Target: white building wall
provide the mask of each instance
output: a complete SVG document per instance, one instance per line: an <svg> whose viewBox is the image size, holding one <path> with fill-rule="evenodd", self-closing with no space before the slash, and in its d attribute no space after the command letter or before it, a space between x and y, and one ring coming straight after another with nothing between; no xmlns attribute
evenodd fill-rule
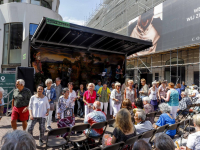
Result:
<svg viewBox="0 0 200 150"><path fill-rule="evenodd" d="M0 67L2 64L3 49L4 33L4 24L9 23L18 22L22 22L23 24L23 42L29 35L29 27L30 23L35 24L39 24L43 17L47 17L58 20L62 20L62 18L56 11L57 4L59 4L59 0L53 0L52 7L55 11L52 10L41 6L30 4L29 5L30 0L27 0L27 3L8 3L7 4L8 0L4 0L4 4L0 5ZM0 69L0 74L2 70L3 69ZM28 46L27 49L28 51Z"/></svg>

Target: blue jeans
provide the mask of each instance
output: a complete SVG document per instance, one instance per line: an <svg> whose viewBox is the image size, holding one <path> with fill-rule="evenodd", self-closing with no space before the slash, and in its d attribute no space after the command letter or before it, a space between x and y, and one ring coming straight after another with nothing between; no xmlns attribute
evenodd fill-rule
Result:
<svg viewBox="0 0 200 150"><path fill-rule="evenodd" d="M83 98L81 98L77 100L78 107L77 111L77 115L81 117L83 117L84 113L83 109L84 111L84 107Z"/></svg>

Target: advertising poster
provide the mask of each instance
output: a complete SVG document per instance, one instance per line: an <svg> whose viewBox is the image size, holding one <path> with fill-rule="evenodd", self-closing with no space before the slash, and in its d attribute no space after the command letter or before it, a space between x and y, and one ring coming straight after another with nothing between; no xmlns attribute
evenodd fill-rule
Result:
<svg viewBox="0 0 200 150"><path fill-rule="evenodd" d="M200 20L200 5L199 0L194 0L190 1L186 0L175 0L171 1L166 1L158 5L157 6L129 22L128 31L128 36L145 40L153 41L153 46L150 48L138 53L134 54L133 56L148 54L156 52L163 51L193 44L196 44L200 42L200 32L199 28Z"/></svg>

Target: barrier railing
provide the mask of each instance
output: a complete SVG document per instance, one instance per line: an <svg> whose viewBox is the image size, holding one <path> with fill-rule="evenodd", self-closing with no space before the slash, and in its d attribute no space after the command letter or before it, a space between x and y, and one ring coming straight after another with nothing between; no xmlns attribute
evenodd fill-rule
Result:
<svg viewBox="0 0 200 150"><path fill-rule="evenodd" d="M8 94L3 97L4 98L8 97L7 98L7 103L4 103L7 105L6 116L9 116L10 115L12 111L9 113L9 106L11 101L12 103L12 99L10 102L10 95L14 90L16 88L13 88Z"/></svg>

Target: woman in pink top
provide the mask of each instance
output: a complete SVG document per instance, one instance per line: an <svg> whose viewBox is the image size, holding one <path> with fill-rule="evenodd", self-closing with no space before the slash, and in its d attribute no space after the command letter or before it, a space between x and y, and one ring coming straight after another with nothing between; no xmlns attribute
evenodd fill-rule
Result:
<svg viewBox="0 0 200 150"><path fill-rule="evenodd" d="M87 115L88 114L93 111L93 107L92 109L93 105L94 101L95 103L96 97L96 91L94 91L95 87L96 86L92 83L89 83L87 88L88 90L84 93L83 97L83 101L85 104L85 118Z"/></svg>
<svg viewBox="0 0 200 150"><path fill-rule="evenodd" d="M158 96L160 102L162 102L160 103L165 102L161 97L162 96L166 98L167 90L168 92L167 88L167 84L165 80L164 79L161 83L161 85L158 90Z"/></svg>

